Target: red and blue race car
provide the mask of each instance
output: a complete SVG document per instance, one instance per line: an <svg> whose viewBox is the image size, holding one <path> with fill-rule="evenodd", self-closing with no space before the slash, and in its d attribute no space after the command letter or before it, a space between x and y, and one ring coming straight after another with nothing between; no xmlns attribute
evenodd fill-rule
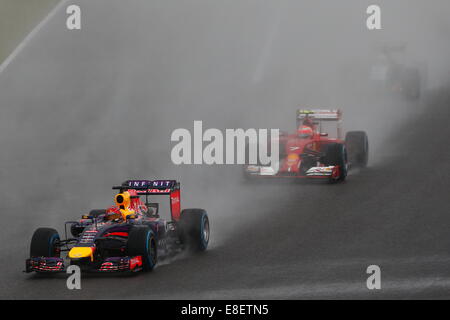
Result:
<svg viewBox="0 0 450 320"><path fill-rule="evenodd" d="M248 164L244 166L244 174L246 178L301 178L320 179L335 182L345 180L349 167L366 167L368 160L368 137L364 131L348 131L344 140L342 136L342 112L338 110L297 110L297 132L291 134L281 133L277 142L279 147L279 162L274 165ZM324 130L327 123L337 123L337 134L335 138L331 137Z"/></svg>
<svg viewBox="0 0 450 320"><path fill-rule="evenodd" d="M52 228L37 228L32 237L30 251L30 258L26 260L26 272L52 273L65 271L67 262L71 265L78 265L82 271L113 272L122 272L151 271L157 264L158 259L171 256L183 250L206 251L209 242L210 232L208 215L204 209L187 209L181 210L180 201L180 183L174 180L128 180L121 185L112 188L120 191L115 196L115 204L107 209L94 210L77 221L69 221L65 223L65 239L61 239L57 231ZM159 203L149 202L149 196L168 195L170 199L170 220L160 219L159 210ZM67 235L67 229L70 229L71 237ZM62 257L62 252L67 252L66 257Z"/></svg>

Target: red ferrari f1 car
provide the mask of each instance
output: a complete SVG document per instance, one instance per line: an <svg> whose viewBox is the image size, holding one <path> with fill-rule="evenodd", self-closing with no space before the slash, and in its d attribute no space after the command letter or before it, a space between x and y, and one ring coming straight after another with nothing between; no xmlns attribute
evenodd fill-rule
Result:
<svg viewBox="0 0 450 320"><path fill-rule="evenodd" d="M180 202L180 183L174 180L129 180L119 186L112 188L120 191L115 196L115 205L106 209L94 210L77 221L68 221L65 225L65 239L61 239L57 231L52 228L37 228L32 237L30 251L30 258L26 260L26 272L52 273L65 271L66 260L71 264L78 265L82 271L112 272L121 271L150 271L156 266L158 258L172 255L182 250L189 249L196 251L203 251L207 248L210 234L209 221L206 211L202 209L185 209L181 211ZM148 201L151 195L169 195L170 200L171 220L165 220L159 217L159 203L152 203ZM60 256L62 252L67 252L66 259ZM71 237L66 234L69 225ZM145 196L145 203L140 199Z"/></svg>
<svg viewBox="0 0 450 320"><path fill-rule="evenodd" d="M297 132L293 134L281 133L279 139L279 163L266 166L259 163L253 164L245 164L244 169L245 178L274 178L278 177L289 178L301 178L324 179L330 182L345 181L349 167L363 167L367 166L369 146L367 134L363 131L348 131L343 141L342 136L342 112L338 110L297 110ZM337 124L337 136L333 138L323 131L325 124L333 122Z"/></svg>

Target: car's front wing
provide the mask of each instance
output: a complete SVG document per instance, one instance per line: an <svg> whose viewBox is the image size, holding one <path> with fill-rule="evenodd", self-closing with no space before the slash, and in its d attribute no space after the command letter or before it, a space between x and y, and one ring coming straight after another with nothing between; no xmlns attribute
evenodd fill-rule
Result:
<svg viewBox="0 0 450 320"><path fill-rule="evenodd" d="M127 256L123 257L110 257L99 263L95 263L83 264L82 271L99 272L134 272L142 270L142 257L138 256L132 257ZM63 258L53 257L34 257L26 260L26 267L25 272L30 273L30 272L45 273L54 273L65 272L66 270Z"/></svg>

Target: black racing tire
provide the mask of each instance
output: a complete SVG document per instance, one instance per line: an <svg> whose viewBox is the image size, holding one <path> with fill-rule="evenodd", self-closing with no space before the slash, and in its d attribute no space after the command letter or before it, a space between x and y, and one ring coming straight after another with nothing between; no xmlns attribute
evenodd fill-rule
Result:
<svg viewBox="0 0 450 320"><path fill-rule="evenodd" d="M107 209L94 209L89 212L89 216L94 216L92 217L97 218L101 215L107 214L106 213Z"/></svg>
<svg viewBox="0 0 450 320"><path fill-rule="evenodd" d="M349 159L350 164L355 167L364 168L368 165L369 149L369 145L367 133L363 131L351 131L346 133L345 142L348 153Z"/></svg>
<svg viewBox="0 0 450 320"><path fill-rule="evenodd" d="M60 251L59 244L60 238L58 233L56 229L50 228L38 228L34 233L31 240L30 253L30 257L60 257Z"/></svg>
<svg viewBox="0 0 450 320"><path fill-rule="evenodd" d="M344 144L338 143L332 143L327 146L324 158L324 164L327 166L339 166L340 170L340 174L337 178L330 177L330 182L336 182L345 180L347 175L347 154L346 149Z"/></svg>
<svg viewBox="0 0 450 320"><path fill-rule="evenodd" d="M149 226L140 225L138 226L132 226L129 233L127 244L127 252L129 256L141 256L143 265L143 271L152 271L155 267L157 263L157 240L154 233Z"/></svg>
<svg viewBox="0 0 450 320"><path fill-rule="evenodd" d="M179 221L179 226L180 238L181 242L185 245L187 249L196 252L201 252L206 250L208 246L210 237L210 230L209 219L207 213L204 209L184 209L181 213L181 217Z"/></svg>

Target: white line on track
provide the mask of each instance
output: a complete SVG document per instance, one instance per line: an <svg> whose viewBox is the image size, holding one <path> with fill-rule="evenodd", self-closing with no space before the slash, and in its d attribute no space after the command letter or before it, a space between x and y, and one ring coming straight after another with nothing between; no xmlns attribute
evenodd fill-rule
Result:
<svg viewBox="0 0 450 320"><path fill-rule="evenodd" d="M29 42L44 26L68 1L69 0L61 0L50 12L24 39L13 51L3 62L0 66L0 73L2 73L17 56L26 46Z"/></svg>

